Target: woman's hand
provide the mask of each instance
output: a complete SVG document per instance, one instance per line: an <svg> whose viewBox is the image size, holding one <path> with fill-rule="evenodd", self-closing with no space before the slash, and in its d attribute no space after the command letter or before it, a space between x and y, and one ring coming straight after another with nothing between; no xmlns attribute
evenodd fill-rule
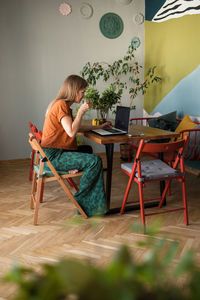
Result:
<svg viewBox="0 0 200 300"><path fill-rule="evenodd" d="M108 121L98 126L95 126L96 129L101 129L107 127L107 128L111 128L112 127L112 123Z"/></svg>
<svg viewBox="0 0 200 300"><path fill-rule="evenodd" d="M112 122L106 122L100 125L95 126L87 125L83 125L80 127L80 131L85 132L95 129L99 129L106 128L104 127L110 128L112 124L110 123Z"/></svg>
<svg viewBox="0 0 200 300"><path fill-rule="evenodd" d="M89 104L85 101L84 102L80 107L78 111L78 113L81 113L79 114L84 115L86 111L87 112L90 108Z"/></svg>

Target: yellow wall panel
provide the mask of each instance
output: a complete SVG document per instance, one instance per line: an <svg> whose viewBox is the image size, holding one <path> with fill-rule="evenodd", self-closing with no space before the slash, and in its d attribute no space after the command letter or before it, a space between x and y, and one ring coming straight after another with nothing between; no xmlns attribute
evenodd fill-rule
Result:
<svg viewBox="0 0 200 300"><path fill-rule="evenodd" d="M145 71L147 71L149 66L156 65L159 74L162 78L162 82L156 85L151 85L144 97L144 109L149 113L153 110L156 105L174 88L178 82L193 71L200 63L200 36L199 32L200 24L200 15L187 15L182 17L159 23L149 21L145 21Z"/></svg>

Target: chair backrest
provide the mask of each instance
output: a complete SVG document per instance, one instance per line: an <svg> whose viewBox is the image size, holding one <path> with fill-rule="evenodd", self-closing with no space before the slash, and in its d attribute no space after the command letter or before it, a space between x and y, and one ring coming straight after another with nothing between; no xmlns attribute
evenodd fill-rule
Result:
<svg viewBox="0 0 200 300"><path fill-rule="evenodd" d="M148 124L148 120L155 118L153 117L140 117L136 118L131 118L130 120L130 124L137 125L149 126Z"/></svg>
<svg viewBox="0 0 200 300"><path fill-rule="evenodd" d="M142 148L142 152L145 153L158 153L173 152L177 150L177 149L184 148L186 142L188 138L187 136L181 140L173 142L163 143L144 143L144 146Z"/></svg>
<svg viewBox="0 0 200 300"><path fill-rule="evenodd" d="M29 121L29 126L31 131L35 136L37 138L38 142L41 142L42 136L42 131L38 130L37 127L30 122Z"/></svg>

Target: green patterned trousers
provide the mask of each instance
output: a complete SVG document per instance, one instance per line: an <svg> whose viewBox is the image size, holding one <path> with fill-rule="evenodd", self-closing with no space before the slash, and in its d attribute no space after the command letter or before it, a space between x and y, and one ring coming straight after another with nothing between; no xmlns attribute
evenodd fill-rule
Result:
<svg viewBox="0 0 200 300"><path fill-rule="evenodd" d="M57 171L65 171L73 169L77 169L80 171L84 171L83 175L81 176L79 190L74 196L77 201L82 208L88 216L99 215L105 214L108 211L106 202L104 185L103 172L102 162L100 157L96 155L78 152L74 152L66 151L61 149L49 148L42 148L50 161Z"/></svg>

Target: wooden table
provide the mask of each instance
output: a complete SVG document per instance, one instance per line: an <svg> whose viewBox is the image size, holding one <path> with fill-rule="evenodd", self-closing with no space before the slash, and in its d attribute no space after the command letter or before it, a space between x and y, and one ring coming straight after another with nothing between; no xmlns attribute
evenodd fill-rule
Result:
<svg viewBox="0 0 200 300"><path fill-rule="evenodd" d="M149 140L163 139L172 138L179 136L179 133L167 131L156 128L149 127L140 125L130 125L129 132L125 135L103 136L96 134L91 131L87 132L80 132L80 134L99 144L105 145L106 153L107 165L106 188L106 194L107 204L109 209L109 213L119 212L119 208L111 209L110 208L111 191L112 179L112 172L113 160L114 144L117 143L125 143L129 142L138 141L142 139ZM130 210L132 208L128 206L126 210ZM128 136L128 134L136 135L138 136Z"/></svg>

